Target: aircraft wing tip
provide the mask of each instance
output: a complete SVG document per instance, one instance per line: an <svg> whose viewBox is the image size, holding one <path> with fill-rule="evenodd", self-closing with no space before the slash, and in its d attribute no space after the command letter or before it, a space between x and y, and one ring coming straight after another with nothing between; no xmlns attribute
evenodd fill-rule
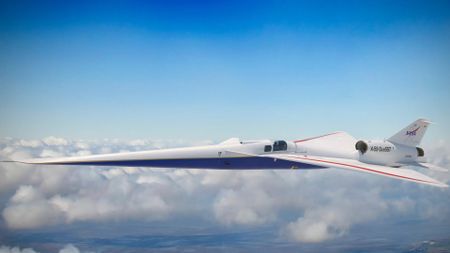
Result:
<svg viewBox="0 0 450 253"><path fill-rule="evenodd" d="M439 184L435 185L442 188L448 188L449 186L450 185L440 182L439 183Z"/></svg>

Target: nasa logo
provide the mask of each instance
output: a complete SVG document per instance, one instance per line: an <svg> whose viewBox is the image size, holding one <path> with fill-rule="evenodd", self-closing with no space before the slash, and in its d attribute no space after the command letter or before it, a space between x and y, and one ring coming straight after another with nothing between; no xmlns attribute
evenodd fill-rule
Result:
<svg viewBox="0 0 450 253"><path fill-rule="evenodd" d="M411 131L407 131L406 134L408 136L415 136L417 132L420 127L417 127L417 128Z"/></svg>

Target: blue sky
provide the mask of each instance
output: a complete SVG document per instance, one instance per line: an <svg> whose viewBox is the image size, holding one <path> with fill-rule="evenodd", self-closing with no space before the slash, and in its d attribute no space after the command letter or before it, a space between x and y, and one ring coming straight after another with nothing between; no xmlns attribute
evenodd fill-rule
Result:
<svg viewBox="0 0 450 253"><path fill-rule="evenodd" d="M2 3L0 29L0 137L39 138L52 135L68 138L95 138L206 139L218 140L234 136L246 138L297 138L337 130L345 130L358 137L387 137L418 117L426 117L438 123L429 134L429 140L448 139L450 79L450 15L448 1L350 1L346 2L258 1L226 1L222 2L192 1L114 1L107 5L93 1Z"/></svg>

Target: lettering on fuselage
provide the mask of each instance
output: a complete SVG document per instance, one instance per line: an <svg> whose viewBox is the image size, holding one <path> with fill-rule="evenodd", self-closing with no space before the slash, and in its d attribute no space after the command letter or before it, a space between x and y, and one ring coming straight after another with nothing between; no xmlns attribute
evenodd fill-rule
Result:
<svg viewBox="0 0 450 253"><path fill-rule="evenodd" d="M375 152L391 152L392 147L386 146L387 147L379 146L371 146L370 151Z"/></svg>

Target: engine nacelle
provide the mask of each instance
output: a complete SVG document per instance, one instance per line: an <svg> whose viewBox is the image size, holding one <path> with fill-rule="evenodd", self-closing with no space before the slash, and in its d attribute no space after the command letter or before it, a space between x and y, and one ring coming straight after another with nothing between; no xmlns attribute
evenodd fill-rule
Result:
<svg viewBox="0 0 450 253"><path fill-rule="evenodd" d="M419 158L424 156L424 150L418 147L411 147L403 145L395 144L388 141L382 141L372 140L370 141L358 141L355 145L355 149L359 151L359 160L362 162L373 164L389 166L398 166L405 163L409 163L417 161Z"/></svg>

